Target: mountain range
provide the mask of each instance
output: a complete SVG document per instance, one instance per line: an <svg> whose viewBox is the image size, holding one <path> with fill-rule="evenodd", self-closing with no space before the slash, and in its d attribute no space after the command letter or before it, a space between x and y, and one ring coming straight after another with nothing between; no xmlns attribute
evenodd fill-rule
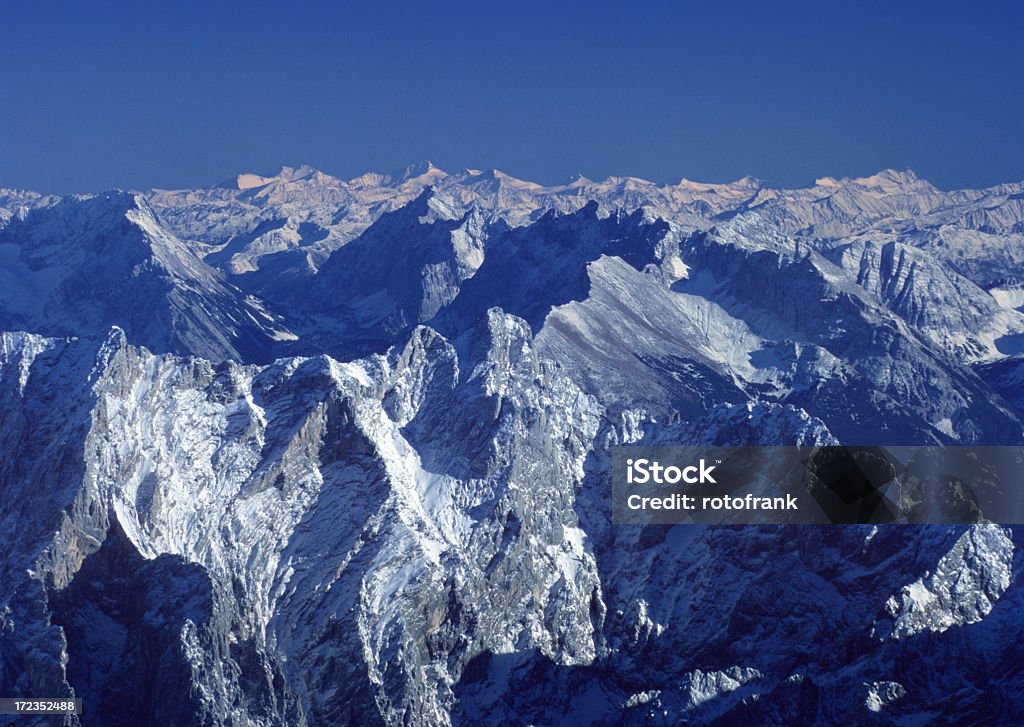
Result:
<svg viewBox="0 0 1024 727"><path fill-rule="evenodd" d="M996 526L620 526L610 522L610 450L618 444L857 444L1024 445L1024 181L978 190L941 191L908 169L784 190L749 177L727 184L657 184L628 176L544 186L491 170L448 173L424 163L344 181L309 167L248 175L208 188L59 196L0 189L0 518L10 545L0 557L0 694L82 697L87 711L66 723L116 725L836 724L1017 723L1024 721L1020 529Z"/></svg>

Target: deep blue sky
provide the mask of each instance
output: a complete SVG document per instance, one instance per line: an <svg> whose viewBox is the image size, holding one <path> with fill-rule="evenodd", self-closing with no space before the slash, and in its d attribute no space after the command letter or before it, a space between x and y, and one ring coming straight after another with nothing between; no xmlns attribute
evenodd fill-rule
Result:
<svg viewBox="0 0 1024 727"><path fill-rule="evenodd" d="M346 179L369 169L387 171L427 158L444 168L495 167L517 176L553 184L578 171L594 178L623 173L663 181L727 181L748 174L786 185L802 185L821 175L850 176L909 166L942 187L979 186L1024 178L1024 4L1020 0L949 2L598 2L579 1L382 3L300 2L213 2L200 3L48 2L5 4L0 11L0 186L64 192L130 187L206 185L245 172L308 163Z"/></svg>

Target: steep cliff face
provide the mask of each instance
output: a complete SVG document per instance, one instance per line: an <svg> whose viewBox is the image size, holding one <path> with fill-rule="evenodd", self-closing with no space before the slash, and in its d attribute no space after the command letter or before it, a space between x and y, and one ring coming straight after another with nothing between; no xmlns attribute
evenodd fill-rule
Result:
<svg viewBox="0 0 1024 727"><path fill-rule="evenodd" d="M21 463L5 476L4 489L23 508L4 517L19 545L5 557L5 683L32 693L44 687L82 696L107 723L260 720L321 724L358 722L371 713L387 723L410 719L444 724L454 701L450 690L468 660L483 650L535 649L559 664L593 661L600 592L593 556L585 551L573 505L586 453L597 427L597 404L535 355L525 323L495 311L474 335L474 357L460 364L452 346L426 328L391 355L343 365L325 357L282 361L266 369L156 356L128 345L119 331L99 346L22 336L5 337L4 387L11 407L26 413L5 425L4 462ZM64 468L20 448L25 441L41 441L61 452ZM80 409L47 410L44 401L56 382ZM469 451L451 445L464 434L478 445ZM32 671L23 664L46 655L52 658ZM59 501L40 502L34 490ZM177 690L194 698L180 703ZM37 508L53 522L31 515Z"/></svg>
<svg viewBox="0 0 1024 727"><path fill-rule="evenodd" d="M340 184L310 169L242 180L234 188L151 194L155 205L133 194L62 200L6 192L0 273L13 281L0 298L4 324L36 331L0 333L0 520L10 544L0 555L0 693L83 697L87 713L71 724L137 725L532 724L913 724L925 721L1020 723L1021 540L1015 527L626 527L610 522L610 448L617 444L1022 443L1018 333L1012 187L947 194L905 174L818 183L812 190L770 190L756 181L660 188L640 180L576 181L554 190L489 172L454 177L425 166ZM236 286L291 244L297 224L321 225L308 268L253 293ZM963 240L981 235L1008 256L1002 281ZM973 228L986 204L988 232ZM289 220L272 229L260 215Z"/></svg>

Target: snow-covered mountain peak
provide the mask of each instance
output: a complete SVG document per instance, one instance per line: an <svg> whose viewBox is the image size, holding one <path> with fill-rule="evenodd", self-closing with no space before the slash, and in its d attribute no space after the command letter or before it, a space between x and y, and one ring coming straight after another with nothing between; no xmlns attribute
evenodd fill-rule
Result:
<svg viewBox="0 0 1024 727"><path fill-rule="evenodd" d="M460 185L473 187L482 191L495 192L504 189L511 189L538 192L544 189L542 185L514 177L496 169L491 169L486 171L474 170L465 170L459 182Z"/></svg>
<svg viewBox="0 0 1024 727"><path fill-rule="evenodd" d="M438 180L448 176L447 173L437 167L427 159L423 161L414 163L395 173L390 176L393 185L416 184L420 184L424 185L434 183Z"/></svg>
<svg viewBox="0 0 1024 727"><path fill-rule="evenodd" d="M602 187L618 187L622 189L635 190L656 188L657 184L639 177L631 176L617 176L613 175L607 177L598 184Z"/></svg>
<svg viewBox="0 0 1024 727"><path fill-rule="evenodd" d="M240 173L237 177L233 186L240 190L246 190L264 186L272 182L273 178L250 173ZM229 182L223 186L232 186Z"/></svg>
<svg viewBox="0 0 1024 727"><path fill-rule="evenodd" d="M7 330L24 329L51 335L89 335L116 325L128 330L133 342L159 352L173 351L222 358L266 358L274 335L275 318L248 302L241 292L226 284L218 273L162 224L146 197L138 193L115 191L87 197L69 197L52 206L34 209L22 219L14 220L0 231L0 249L7 251L0 266L0 325Z"/></svg>
<svg viewBox="0 0 1024 727"><path fill-rule="evenodd" d="M448 175L426 162L394 176L369 173L346 182L309 168L287 168L217 188L53 198L0 190L0 491L6 547L0 553L0 694L81 695L93 722L108 724L396 725L543 724L916 724L925 721L1018 724L1020 671L983 667L1020 663L1021 537L992 527L617 527L610 514L611 447L617 444L1020 444L1024 439L1024 204L1020 185L943 192L903 171L782 190L749 177L726 184L658 184L627 176L544 187L491 170Z"/></svg>
<svg viewBox="0 0 1024 727"><path fill-rule="evenodd" d="M571 175L564 181L562 187L570 189L575 189L595 184L592 180L578 172Z"/></svg>
<svg viewBox="0 0 1024 727"><path fill-rule="evenodd" d="M746 175L733 182L730 186L745 189L757 189L766 186L766 181L751 175Z"/></svg>
<svg viewBox="0 0 1024 727"><path fill-rule="evenodd" d="M390 180L387 174L376 172L366 172L347 181L349 186L355 188L377 188L383 186Z"/></svg>
<svg viewBox="0 0 1024 727"><path fill-rule="evenodd" d="M440 220L453 220L461 218L465 213L448 195L431 186L427 186L414 200L398 209L396 213L406 218L415 217L420 224L425 224Z"/></svg>
<svg viewBox="0 0 1024 727"><path fill-rule="evenodd" d="M826 176L824 177L820 177L814 180L813 187L836 188L842 186L843 182L842 181L830 176Z"/></svg>
<svg viewBox="0 0 1024 727"><path fill-rule="evenodd" d="M274 173L267 175L252 173L239 173L237 177L217 186L243 192L248 192L270 186L282 187L301 183L310 184L342 184L341 180L326 174L309 165L303 165L298 167L282 166Z"/></svg>
<svg viewBox="0 0 1024 727"><path fill-rule="evenodd" d="M915 171L908 169L901 171L889 168L869 176L852 179L850 183L864 187L873 188L887 193L913 191L931 191L937 189L932 185L919 177Z"/></svg>
<svg viewBox="0 0 1024 727"><path fill-rule="evenodd" d="M678 189L698 193L725 193L741 191L749 193L767 185L764 181L753 176L748 175L734 181L723 183L700 182L683 177L673 186Z"/></svg>

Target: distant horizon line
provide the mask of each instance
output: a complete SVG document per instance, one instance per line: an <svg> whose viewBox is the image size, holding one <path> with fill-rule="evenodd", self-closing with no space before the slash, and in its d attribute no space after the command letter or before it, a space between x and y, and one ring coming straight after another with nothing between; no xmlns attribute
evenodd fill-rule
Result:
<svg viewBox="0 0 1024 727"><path fill-rule="evenodd" d="M297 166L281 165L266 173L244 171L215 183L195 186L108 187L86 192L47 192L27 187L0 186L0 192L28 192L48 196L89 196L115 191L142 192L168 192L190 190L232 189L238 191L260 188L276 182L299 183L316 174L346 186L397 186L432 176L438 179L454 179L458 182L485 181L487 177L528 186L538 191L554 192L577 188L633 183L660 189L694 189L735 188L739 187L781 190L803 190L821 187L843 187L853 183L859 186L879 186L886 181L897 187L921 182L938 191L947 193L965 190L981 191L1011 185L1024 185L1024 177L980 187L963 187L942 188L920 175L912 168L885 167L872 174L864 176L821 176L804 186L781 185L749 174L727 182L704 182L682 177L676 182L659 183L642 177L627 175L609 175L602 179L592 179L581 173L572 174L562 184L545 184L509 174L495 167L483 169L466 167L450 173L427 159L390 172L368 170L348 179L331 173L311 164L304 163ZM420 181L425 187L430 182Z"/></svg>

